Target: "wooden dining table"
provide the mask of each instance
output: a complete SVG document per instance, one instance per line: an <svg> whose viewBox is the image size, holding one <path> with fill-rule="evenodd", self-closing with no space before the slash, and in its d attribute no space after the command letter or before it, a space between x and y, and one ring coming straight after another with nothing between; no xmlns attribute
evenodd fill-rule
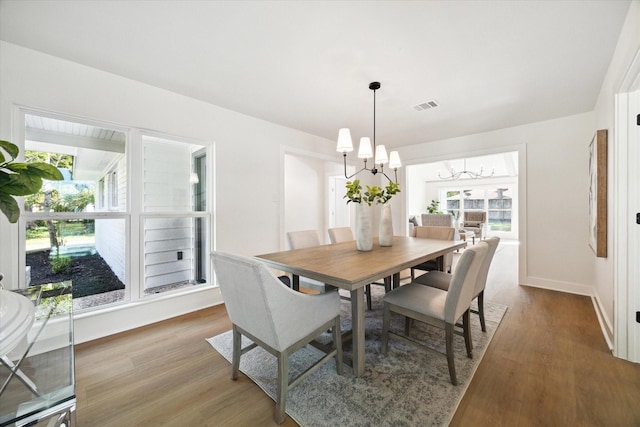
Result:
<svg viewBox="0 0 640 427"><path fill-rule="evenodd" d="M393 288L400 285L400 272L429 260L436 259L441 269L444 254L466 247L466 241L450 241L409 237L393 236L393 246L381 247L375 238L372 251L358 251L354 241L277 252L259 255L255 257L272 268L319 281L332 286L350 291L352 310L352 366L355 377L364 374L365 356L365 342L364 289L366 285L392 276Z"/></svg>

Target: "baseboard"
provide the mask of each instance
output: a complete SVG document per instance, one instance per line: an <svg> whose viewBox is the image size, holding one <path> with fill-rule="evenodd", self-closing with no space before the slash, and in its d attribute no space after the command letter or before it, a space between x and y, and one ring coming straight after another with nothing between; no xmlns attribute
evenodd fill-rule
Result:
<svg viewBox="0 0 640 427"><path fill-rule="evenodd" d="M611 323L607 317L601 303L599 296L595 293L592 297L592 301L601 329L609 350L613 352L614 346L613 347L614 338L613 327Z"/></svg>
<svg viewBox="0 0 640 427"><path fill-rule="evenodd" d="M200 289L178 295L171 295L154 297L81 313L74 316L74 343L78 344L154 323L222 303L222 297L218 287Z"/></svg>
<svg viewBox="0 0 640 427"><path fill-rule="evenodd" d="M576 283L551 280L537 277L528 276L525 284L522 285L527 286L545 289L580 295L592 297L594 294L594 290L592 286Z"/></svg>

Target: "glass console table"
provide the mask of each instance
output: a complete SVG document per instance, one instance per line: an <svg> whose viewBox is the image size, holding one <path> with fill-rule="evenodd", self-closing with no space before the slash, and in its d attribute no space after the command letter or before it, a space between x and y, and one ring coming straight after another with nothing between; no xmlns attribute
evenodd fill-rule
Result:
<svg viewBox="0 0 640 427"><path fill-rule="evenodd" d="M61 283L33 286L11 292L1 291L4 304L4 324L0 325L0 352L5 353L0 355L0 426L25 426L40 425L55 426L73 426L75 422L76 397L75 390L73 341L73 305L70 281ZM23 308L10 310L18 304L26 304ZM29 300L33 305L33 311L29 305ZM33 318L24 314L29 313Z"/></svg>

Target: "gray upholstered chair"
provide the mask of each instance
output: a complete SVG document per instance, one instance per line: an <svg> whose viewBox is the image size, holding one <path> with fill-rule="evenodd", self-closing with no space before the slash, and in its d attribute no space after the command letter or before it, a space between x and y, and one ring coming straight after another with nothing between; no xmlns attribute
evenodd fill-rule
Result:
<svg viewBox="0 0 640 427"><path fill-rule="evenodd" d="M290 249L298 249L317 246L321 245L318 232L315 230L304 230L302 231L287 232L287 236L289 243ZM324 292L327 290L325 284L316 280L307 278L299 278L300 285L308 289Z"/></svg>
<svg viewBox="0 0 640 427"><path fill-rule="evenodd" d="M480 239L484 239L486 234L485 230L486 216L486 211L463 211L463 222L462 229L474 232L476 237Z"/></svg>
<svg viewBox="0 0 640 427"><path fill-rule="evenodd" d="M278 372L276 405L274 418L277 423L282 423L285 417L287 391L324 363L335 357L338 375L343 372L340 326L340 300L338 294L334 292L318 295L312 295L296 292L287 287L276 278L263 263L256 260L220 252L213 252L212 256L215 272L229 317L233 325L232 379L237 380L241 356L258 345L273 355L277 357ZM331 327L334 347L321 359L297 377L289 381L288 364L288 356L302 348ZM242 334L254 342L244 348L240 347Z"/></svg>
<svg viewBox="0 0 640 427"><path fill-rule="evenodd" d="M483 242L473 247L468 249L463 253L451 278L449 292L415 283L402 286L386 294L384 298L383 328L382 337L382 354L387 356L389 335L393 335L413 344L425 345L409 338L411 319L426 323L445 330L446 353L451 383L457 386L453 349L454 328L459 319L462 318L463 332L468 357L472 358L472 348L470 328L469 310L478 273L488 250L488 244ZM390 330L390 321L392 311L406 317L404 334Z"/></svg>
<svg viewBox="0 0 640 427"><path fill-rule="evenodd" d="M420 238L426 238L442 240L454 240L456 231L453 227L431 226L420 226L414 228L413 237ZM415 270L421 270L426 271L437 270L437 264L435 260L430 260L411 268L411 280L414 280L415 276ZM453 253L448 253L444 255L444 272L451 272L453 260Z"/></svg>
<svg viewBox="0 0 640 427"><path fill-rule="evenodd" d="M451 227L453 219L450 214L421 214L421 226L432 226Z"/></svg>
<svg viewBox="0 0 640 427"><path fill-rule="evenodd" d="M484 240L488 245L488 249L487 254L480 269L473 293L473 299L477 298L478 310L471 311L479 315L482 331L486 333L486 326L484 312L484 292L487 280L488 272L493 258L500 241L500 237L491 237ZM451 282L451 274L438 271L431 271L416 278L413 283L417 283L447 291Z"/></svg>
<svg viewBox="0 0 640 427"><path fill-rule="evenodd" d="M332 244L337 243L351 241L355 240L353 233L350 227L341 227L337 228L332 228L328 229L328 233ZM368 310L372 310L372 304L371 285L381 285L385 287L385 291L387 292L391 290L391 277L387 277L389 278L385 278L384 282L374 282L365 286L365 293L367 305Z"/></svg>
<svg viewBox="0 0 640 427"><path fill-rule="evenodd" d="M328 232L331 244L342 242L352 241L355 240L353 233L350 227L338 227L334 228L328 228Z"/></svg>

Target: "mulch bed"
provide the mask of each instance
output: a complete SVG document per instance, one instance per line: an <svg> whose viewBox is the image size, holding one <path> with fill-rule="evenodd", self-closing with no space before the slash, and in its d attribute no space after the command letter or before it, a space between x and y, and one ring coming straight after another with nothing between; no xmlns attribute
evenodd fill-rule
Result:
<svg viewBox="0 0 640 427"><path fill-rule="evenodd" d="M31 267L31 285L43 284L60 282L70 280L72 281L72 288L73 298L78 298L116 290L125 289L125 286L112 271L108 265L99 254L79 256L72 257L72 265L64 272L58 273L54 273L51 268L50 259L50 250L46 250L26 254L26 265Z"/></svg>

